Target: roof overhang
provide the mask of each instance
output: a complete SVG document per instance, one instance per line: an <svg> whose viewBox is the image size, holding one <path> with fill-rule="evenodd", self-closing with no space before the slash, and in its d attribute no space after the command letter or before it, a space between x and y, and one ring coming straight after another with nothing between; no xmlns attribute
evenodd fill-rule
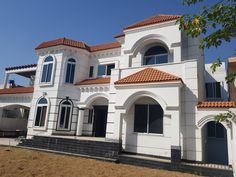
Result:
<svg viewBox="0 0 236 177"><path fill-rule="evenodd" d="M30 64L28 65L24 65L11 67L5 68L5 72L8 74L15 74L25 77L30 78L30 77L35 75L36 74L37 64Z"/></svg>

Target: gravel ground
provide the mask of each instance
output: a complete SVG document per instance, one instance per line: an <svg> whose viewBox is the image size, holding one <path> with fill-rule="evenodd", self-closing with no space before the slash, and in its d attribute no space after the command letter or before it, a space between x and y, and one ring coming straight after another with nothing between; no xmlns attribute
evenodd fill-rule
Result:
<svg viewBox="0 0 236 177"><path fill-rule="evenodd" d="M185 174L187 173L174 172L163 170L159 170L140 167L133 166L129 165L119 164L84 158L61 155L36 151L17 148L11 147L0 147L0 177L11 177L193 177L197 175Z"/></svg>

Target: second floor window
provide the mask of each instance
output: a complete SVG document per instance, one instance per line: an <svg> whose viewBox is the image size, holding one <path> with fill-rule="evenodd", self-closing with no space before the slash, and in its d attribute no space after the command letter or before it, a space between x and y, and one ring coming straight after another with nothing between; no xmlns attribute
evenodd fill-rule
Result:
<svg viewBox="0 0 236 177"><path fill-rule="evenodd" d="M93 73L94 67L92 66L90 66L89 72L89 76L90 78L93 77Z"/></svg>
<svg viewBox="0 0 236 177"><path fill-rule="evenodd" d="M41 83L50 83L52 79L53 65L53 58L52 56L48 56L44 61L43 66L42 76L41 79Z"/></svg>
<svg viewBox="0 0 236 177"><path fill-rule="evenodd" d="M66 78L65 82L68 83L69 83L73 84L74 82L75 69L75 65L76 63L75 59L71 59L73 58L69 59L68 58L67 67L66 74Z"/></svg>
<svg viewBox="0 0 236 177"><path fill-rule="evenodd" d="M221 99L221 87L220 82L210 82L212 83L207 83L205 84L206 90L206 98L210 100Z"/></svg>
<svg viewBox="0 0 236 177"><path fill-rule="evenodd" d="M157 64L168 63L168 53L166 49L164 47L160 46L156 46L152 47L145 52L143 60L143 65L148 65Z"/></svg>
<svg viewBox="0 0 236 177"><path fill-rule="evenodd" d="M115 68L115 64L108 64L106 65L99 65L98 68L98 75L99 77L103 76L107 76L111 75L111 69Z"/></svg>

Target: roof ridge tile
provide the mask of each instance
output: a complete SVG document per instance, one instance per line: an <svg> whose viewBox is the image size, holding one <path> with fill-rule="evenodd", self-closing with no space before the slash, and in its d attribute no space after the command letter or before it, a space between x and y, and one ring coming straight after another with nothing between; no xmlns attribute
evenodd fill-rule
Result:
<svg viewBox="0 0 236 177"><path fill-rule="evenodd" d="M131 84L142 83L159 82L179 81L183 82L181 78L163 71L149 67L147 68L146 68L130 75L123 78L115 82L115 84Z"/></svg>

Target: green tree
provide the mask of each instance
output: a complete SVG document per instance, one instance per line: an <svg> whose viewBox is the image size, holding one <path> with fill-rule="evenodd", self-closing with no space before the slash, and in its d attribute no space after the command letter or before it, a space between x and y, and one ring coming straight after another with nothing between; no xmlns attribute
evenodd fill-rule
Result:
<svg viewBox="0 0 236 177"><path fill-rule="evenodd" d="M180 29L186 32L186 34L194 38L199 36L203 34L203 37L200 44L200 48L205 49L203 48L218 47L221 45L223 41L229 42L236 37L236 0L221 0L210 6L204 6L201 11L197 14L188 14L184 15L179 19L180 25ZM229 112L225 114L219 114L214 118L218 121L228 121L233 117L233 113ZM215 72L218 67L222 65L221 58L217 58L212 64L211 68L213 73ZM205 0L183 0L183 4L189 6L193 5L197 3L201 3ZM236 77L236 72L232 73L229 73L226 79L227 83L235 81Z"/></svg>

